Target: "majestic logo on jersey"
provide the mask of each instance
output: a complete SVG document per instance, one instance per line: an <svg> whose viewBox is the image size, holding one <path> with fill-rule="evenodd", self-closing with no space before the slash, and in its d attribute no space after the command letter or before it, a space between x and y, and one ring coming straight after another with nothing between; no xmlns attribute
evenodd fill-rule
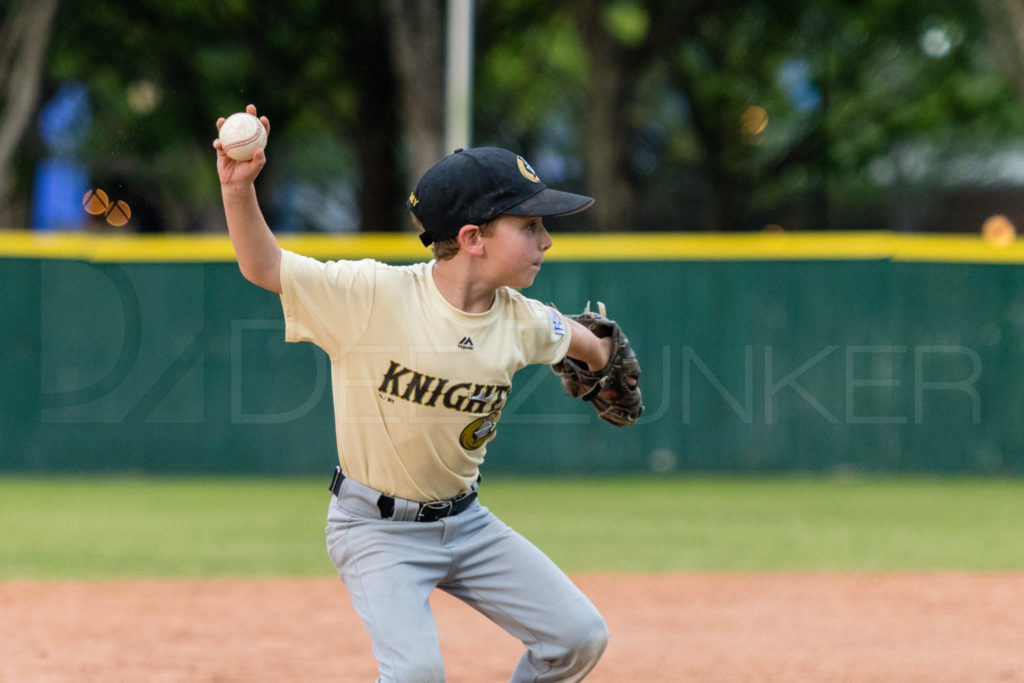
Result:
<svg viewBox="0 0 1024 683"><path fill-rule="evenodd" d="M377 390L383 396L388 396L397 398L427 407L442 407L470 414L483 414L490 413L496 417L511 387L507 385L496 385L480 384L430 376L406 367L396 361L391 361Z"/></svg>
<svg viewBox="0 0 1024 683"><path fill-rule="evenodd" d="M473 350L474 346L473 342L471 338L465 335L457 344L458 348L465 350Z"/></svg>
<svg viewBox="0 0 1024 683"><path fill-rule="evenodd" d="M539 183L540 179L536 173L525 159L521 156L517 156L517 164L521 175L531 182L535 183Z"/></svg>

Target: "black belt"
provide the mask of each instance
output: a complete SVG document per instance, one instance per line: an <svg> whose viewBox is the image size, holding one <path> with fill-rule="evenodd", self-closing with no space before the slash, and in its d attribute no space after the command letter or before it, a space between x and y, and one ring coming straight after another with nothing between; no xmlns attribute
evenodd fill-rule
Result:
<svg viewBox="0 0 1024 683"><path fill-rule="evenodd" d="M472 492L444 500L420 503L414 521L421 522L432 522L459 514L468 508L477 497L477 491ZM376 503L383 519L390 519L394 516L395 504L395 497L381 493ZM329 489L333 495L338 496L345 477L340 467L336 467ZM476 482L480 482L479 475Z"/></svg>

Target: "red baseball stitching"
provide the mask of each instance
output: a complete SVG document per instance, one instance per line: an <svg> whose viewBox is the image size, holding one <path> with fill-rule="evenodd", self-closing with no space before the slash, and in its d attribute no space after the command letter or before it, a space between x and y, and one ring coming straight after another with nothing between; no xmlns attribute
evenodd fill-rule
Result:
<svg viewBox="0 0 1024 683"><path fill-rule="evenodd" d="M256 118L257 127L253 135L247 138L230 143L224 146L225 151L250 144L256 141L260 138L263 128L263 124Z"/></svg>

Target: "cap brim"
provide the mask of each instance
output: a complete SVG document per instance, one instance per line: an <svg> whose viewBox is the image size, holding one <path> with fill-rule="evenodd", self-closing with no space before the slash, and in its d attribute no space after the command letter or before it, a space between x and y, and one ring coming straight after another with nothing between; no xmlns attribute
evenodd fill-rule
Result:
<svg viewBox="0 0 1024 683"><path fill-rule="evenodd" d="M549 188L545 189L513 207L502 212L504 214L524 216L562 216L577 213L588 209L595 201L593 197L556 190Z"/></svg>

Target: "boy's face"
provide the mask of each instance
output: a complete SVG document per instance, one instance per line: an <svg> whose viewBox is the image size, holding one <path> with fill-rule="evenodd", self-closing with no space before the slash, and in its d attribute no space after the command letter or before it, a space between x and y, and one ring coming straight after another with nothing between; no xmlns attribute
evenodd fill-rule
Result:
<svg viewBox="0 0 1024 683"><path fill-rule="evenodd" d="M485 238L486 252L492 276L497 284L517 288L530 287L539 271L546 251L552 246L552 240L540 217L502 215L498 218L493 232Z"/></svg>

